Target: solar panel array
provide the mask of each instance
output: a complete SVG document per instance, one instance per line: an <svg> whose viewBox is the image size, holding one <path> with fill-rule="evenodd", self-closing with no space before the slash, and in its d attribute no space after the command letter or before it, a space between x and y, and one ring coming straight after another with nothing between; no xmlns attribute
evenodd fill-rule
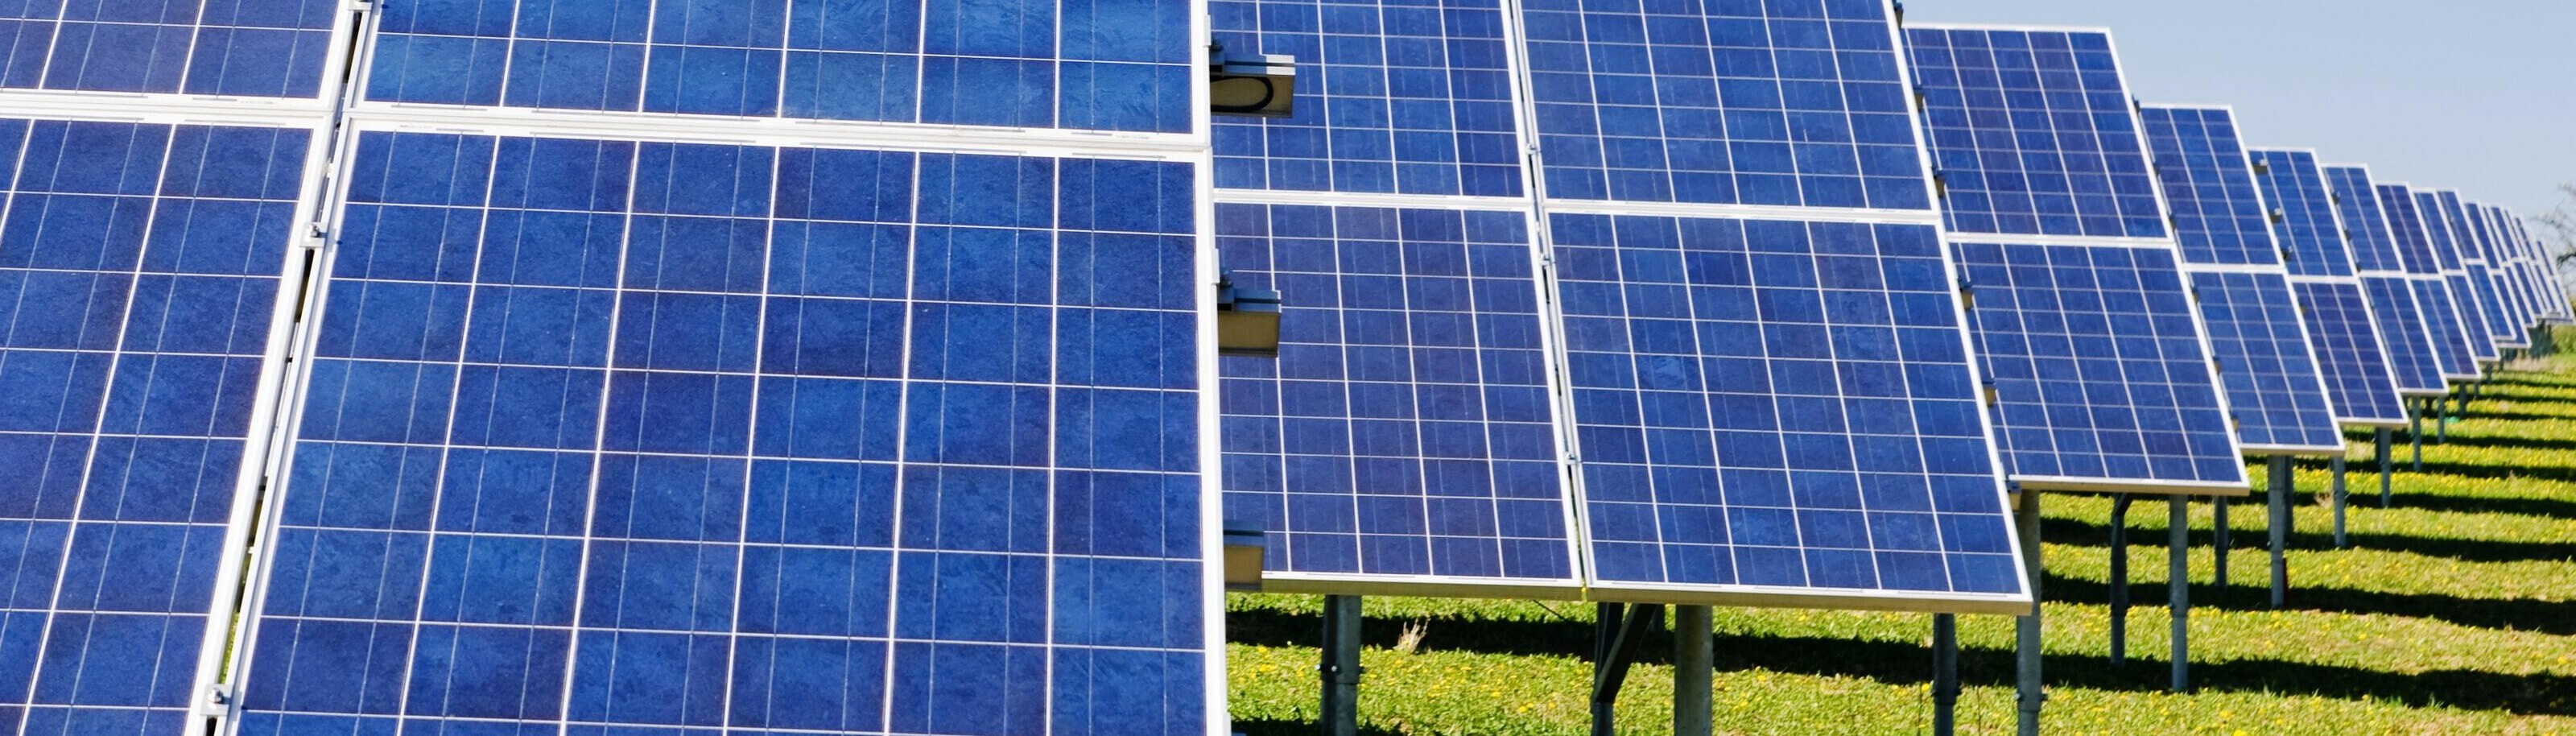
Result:
<svg viewBox="0 0 2576 736"><path fill-rule="evenodd" d="M2401 395L2426 396L2447 393L2440 354L2430 329L2415 302L2389 213L2382 205L2366 166L2330 165L2324 167L2328 188L2343 226L2373 323L2389 358L2391 371Z"/></svg>
<svg viewBox="0 0 2576 736"><path fill-rule="evenodd" d="M1909 47L1921 70L1934 158L1944 179L1956 260L1976 301L1972 313L1977 352L1996 384L1998 429L2011 477L2025 489L2140 490L2159 492L2229 492L2247 484L2226 397L2212 369L2211 341L2202 329L2149 162L2147 149L2106 32L1948 27L1909 28Z"/></svg>
<svg viewBox="0 0 2576 736"><path fill-rule="evenodd" d="M2440 192L2416 191L2415 195L2418 215L2423 219L2425 235L2437 262L2446 297L2451 301L2460 336L2478 363L2492 363L2499 358L2498 348L2491 339L2482 308L2465 267L2463 234L2458 227L2458 222L2449 216L2451 208Z"/></svg>
<svg viewBox="0 0 2576 736"><path fill-rule="evenodd" d="M2339 453L2343 447L2325 384L2283 262L2286 251L2271 235L2272 210L2261 196L2251 160L2238 138L2232 111L2224 108L2148 106L2139 111L2173 220L2195 302L2208 334L2242 447L2251 453Z"/></svg>
<svg viewBox="0 0 2576 736"><path fill-rule="evenodd" d="M2395 379L2388 351L2377 330L2378 322L2356 273L2346 235L2349 229L2338 212L2336 200L2312 151L2254 149L2249 152L2266 201L2274 205L2273 234L2284 246L2289 279L2296 294L2311 350L2328 388L2327 394L2339 424L2381 427L2402 424L2407 416Z"/></svg>
<svg viewBox="0 0 2576 736"><path fill-rule="evenodd" d="M1292 118L1219 125L1219 258L1241 284L1284 294L1280 357L1223 360L1227 515L1268 530L1272 589L1342 592L1394 591L1914 608L1991 608L2026 599L1956 294L1940 240L1889 5L1880 2L1644 8L1532 4L1503 24L1496 5L1262 2L1218 5L1220 36L1230 48L1321 57L1322 92ZM1526 28L1529 99L1485 82L1511 68L1498 33ZM1517 140L1535 140L1533 181L1522 181Z"/></svg>
<svg viewBox="0 0 2576 736"><path fill-rule="evenodd" d="M2442 276L2441 263L2431 229L2434 224L2423 216L2426 210L2406 185L2379 184L2376 192L2393 228L2407 277L2407 287L2415 297L2417 309L2431 338L2436 359L2446 380L2474 380L2479 373L2478 356L2448 281Z"/></svg>

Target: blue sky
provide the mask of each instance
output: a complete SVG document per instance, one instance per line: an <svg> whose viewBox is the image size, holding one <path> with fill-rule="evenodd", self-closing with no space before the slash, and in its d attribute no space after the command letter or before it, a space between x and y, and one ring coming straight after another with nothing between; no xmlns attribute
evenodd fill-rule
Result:
<svg viewBox="0 0 2576 736"><path fill-rule="evenodd" d="M2576 54L2567 40L2576 27L2576 3L2568 0L1905 0L1909 21L2109 26L2134 94L2147 103L2222 103L2234 106L2249 145L2316 148L2329 163L2369 163L2378 179L2460 190L2467 196L2533 215L2557 203L2556 184L2576 179Z"/></svg>

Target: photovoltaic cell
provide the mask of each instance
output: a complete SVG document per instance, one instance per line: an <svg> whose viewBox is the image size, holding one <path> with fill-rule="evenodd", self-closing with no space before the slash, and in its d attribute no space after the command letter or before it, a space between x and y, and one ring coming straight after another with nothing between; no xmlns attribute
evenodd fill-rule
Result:
<svg viewBox="0 0 2576 736"><path fill-rule="evenodd" d="M2405 259L2400 253L2386 210L2382 207L2366 168L2355 166L2327 166L2325 171L2337 210L2344 224L2352 251L2355 269L2362 272L2402 273L2406 270Z"/></svg>
<svg viewBox="0 0 2576 736"><path fill-rule="evenodd" d="M2023 588L1953 292L1935 227L1919 225L1560 214L1552 218L1587 529L1596 589L1734 591L1801 589L1807 595L2018 597Z"/></svg>
<svg viewBox="0 0 2576 736"><path fill-rule="evenodd" d="M2002 245L1968 242L1953 245L1976 299L1971 313L1979 351L1999 394L2001 443L2014 478L2028 488L2063 479L2241 484L2246 480L2228 418L2211 374L2188 290L2170 250L2119 246Z"/></svg>
<svg viewBox="0 0 2576 736"><path fill-rule="evenodd" d="M0 467L0 584L0 727L28 734L181 733L189 709L242 470L260 461L247 439L268 359L271 327L312 132L289 129L0 119L0 237Z"/></svg>
<svg viewBox="0 0 2576 736"><path fill-rule="evenodd" d="M2443 359L2423 311L2418 308L2409 280L2402 276L2365 276L2362 281L2383 344L2387 350L2393 375L2401 393L2435 395L2447 392Z"/></svg>
<svg viewBox="0 0 2576 736"><path fill-rule="evenodd" d="M2338 420L2346 423L2388 425L2405 422L2407 414L2397 388L2388 355L2377 332L2361 283L2301 281L2292 283L2307 319L2308 337L2328 387L2328 395Z"/></svg>
<svg viewBox="0 0 2576 736"><path fill-rule="evenodd" d="M807 732L994 733L1205 733L1209 595L1199 462L1194 185L1190 164L438 134L367 133L357 138L289 469L274 509L271 562L248 634L240 728L252 734L375 733L500 719L522 730L592 734L730 728Z"/></svg>
<svg viewBox="0 0 2576 736"><path fill-rule="evenodd" d="M1218 40L1231 50L1293 56L1301 69L1294 117L1282 118L1215 117L1216 184L1221 188L1524 197L1523 162L1502 7L1496 0L1215 0L1209 4Z"/></svg>
<svg viewBox="0 0 2576 736"><path fill-rule="evenodd" d="M1547 196L1562 199L1925 210L1931 207L1888 4L1880 0L1843 0L1835 2L1627 4L1556 0L1534 0L1520 5L1527 41L1531 88Z"/></svg>
<svg viewBox="0 0 2576 736"><path fill-rule="evenodd" d="M988 3L965 0L883 3L848 0L456 0L383 4L364 90L368 101L1005 127L1187 132L1192 119L1192 80L1203 73L1203 39L1190 38L1190 16L1150 0L1072 0L1060 3Z"/></svg>
<svg viewBox="0 0 2576 736"><path fill-rule="evenodd" d="M2280 215L2272 230L2288 256L2285 265L2291 275L2309 277L2352 277L2356 269L2346 240L2345 227L2337 211L2337 203L2312 152L2256 149L2250 152L2265 201Z"/></svg>
<svg viewBox="0 0 2576 736"><path fill-rule="evenodd" d="M89 2L56 0L0 4L0 88L295 98L317 97L340 3L335 0L157 0L150 2Z"/></svg>
<svg viewBox="0 0 2576 736"><path fill-rule="evenodd" d="M1909 28L1907 38L1926 101L1926 116L1935 169L1947 187L1945 206L1952 232L1971 233L2166 237L2166 222L2107 32Z"/></svg>
<svg viewBox="0 0 2576 736"><path fill-rule="evenodd" d="M1220 252L1237 285L1283 292L1280 356L1222 360L1227 519L1255 522L1270 534L1266 558L1273 586L1293 584L1294 574L1323 574L1434 585L1444 580L1469 584L1573 587L1578 583L1541 313L1534 249L1526 212L1223 204L1216 212Z"/></svg>
<svg viewBox="0 0 2576 736"><path fill-rule="evenodd" d="M2280 250L2271 238L2269 218L2229 111L2222 108L2146 107L2139 110L2186 264L2281 264Z"/></svg>

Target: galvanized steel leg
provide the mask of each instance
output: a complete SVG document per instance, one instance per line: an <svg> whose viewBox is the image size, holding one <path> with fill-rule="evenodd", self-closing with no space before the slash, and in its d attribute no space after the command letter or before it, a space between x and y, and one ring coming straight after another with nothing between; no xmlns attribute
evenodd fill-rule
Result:
<svg viewBox="0 0 2576 736"><path fill-rule="evenodd" d="M2169 533L2169 601L2171 608L2171 689L2175 692L2189 691L2188 628L2189 603L2188 584L2188 525L2187 498L2177 495L2169 499L2168 515Z"/></svg>
<svg viewBox="0 0 2576 736"><path fill-rule="evenodd" d="M2447 442L2447 429L2452 413L2452 398L2449 394L2435 399L2435 412L2432 418L2435 426L2435 442L2439 444Z"/></svg>
<svg viewBox="0 0 2576 736"><path fill-rule="evenodd" d="M1674 712L1673 719L1673 736L1713 736L1713 611L1709 606L1677 605L1673 607L1674 652L1673 657Z"/></svg>
<svg viewBox="0 0 2576 736"><path fill-rule="evenodd" d="M2270 510L2268 524L2271 565L2271 604L2276 609L2283 607L2288 583L2286 548L2293 521L2291 499L2294 480L2292 462L2288 456L2274 456L2269 459L2270 477L2267 488Z"/></svg>
<svg viewBox="0 0 2576 736"><path fill-rule="evenodd" d="M2232 542L2229 514L2231 503L2227 497L2214 498L2213 567L2214 565L2213 584L2220 587L2227 586L2229 554Z"/></svg>
<svg viewBox="0 0 2576 736"><path fill-rule="evenodd" d="M2410 411L2410 440L2413 452L2413 469L2417 472L2423 471L2422 451L2423 440L2422 429L2423 415L2431 411L2431 400L2420 400L2416 411Z"/></svg>
<svg viewBox="0 0 2576 736"><path fill-rule="evenodd" d="M2017 665L2016 698L2018 711L2017 732L2022 736L2039 736L2041 711L2046 697L2041 669L2042 657L2041 579L2040 494L2033 490L2022 490L2020 496L2016 515L2024 545L2023 555L2029 578L2027 585L2034 600L2030 613L2016 619L2016 643Z"/></svg>
<svg viewBox="0 0 2576 736"><path fill-rule="evenodd" d="M1324 736L1356 736L1358 687L1364 670L1360 663L1361 641L1361 597L1352 595L1327 595L1324 602L1320 673L1322 689L1319 723Z"/></svg>
<svg viewBox="0 0 2576 736"><path fill-rule="evenodd" d="M2134 499L2129 493L2114 494L2109 530L2110 540L2109 634L2110 662L2116 666L2125 662L2125 643L2126 617L2131 606L2128 568L2129 556L2126 518Z"/></svg>
<svg viewBox="0 0 2576 736"><path fill-rule="evenodd" d="M2381 490L2380 495L2380 507L2386 509L2391 505L2392 497L2393 462L2392 451L2392 429L2382 428L2375 431L2376 455L2378 461Z"/></svg>
<svg viewBox="0 0 2576 736"><path fill-rule="evenodd" d="M1627 607L1617 603L1600 603L1597 608L1596 637L1596 654L1591 711L1593 736L1614 736L1616 700L1639 647L1648 632L1660 622L1662 610L1660 605L1639 604Z"/></svg>
<svg viewBox="0 0 2576 736"><path fill-rule="evenodd" d="M1958 672L1958 648L1955 616L1951 614L1936 614L1933 618L1933 654L1934 678L1932 692L1934 701L1933 736L1953 736L1955 732L1957 700L1961 690Z"/></svg>
<svg viewBox="0 0 2576 736"><path fill-rule="evenodd" d="M2330 459L2334 543L2338 549L2348 548L2346 522L2348 498L2347 487L2347 460L2345 456L2337 455Z"/></svg>

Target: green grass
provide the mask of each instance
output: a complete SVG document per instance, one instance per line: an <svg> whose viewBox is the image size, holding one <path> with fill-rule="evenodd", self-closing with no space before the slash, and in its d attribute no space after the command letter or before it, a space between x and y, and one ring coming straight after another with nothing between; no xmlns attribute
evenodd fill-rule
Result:
<svg viewBox="0 0 2576 736"><path fill-rule="evenodd" d="M2129 663L2108 664L2108 497L2051 495L2044 506L2047 723L2049 733L2376 734L2576 734L2576 442L2576 359L2514 365L2451 428L2448 444L2426 444L2424 472L2411 471L2401 431L2393 508L2380 509L2367 436L2353 435L2351 549L2333 550L2323 462L2299 467L2289 608L2277 611L2268 605L2267 512L2257 497L2233 506L2229 586L2212 586L2211 506L2194 504L2191 640L2195 693L2168 694L2165 510L2161 501L2143 500L2129 514L2131 574L2137 606L2129 613ZM1387 734L1583 734L1587 730L1592 608L1584 603L1368 598L1361 708L1364 732ZM1715 715L1720 733L1872 734L1929 732L1928 616L1908 614L1719 609ZM1319 597L1238 594L1229 599L1229 706L1240 731L1253 735L1314 733ZM1961 733L2010 733L2013 729L2011 618L1962 616ZM1672 689L1665 642L1649 641L1621 699L1621 734L1668 733ZM1408 624L1424 632L1410 653L1393 647Z"/></svg>

